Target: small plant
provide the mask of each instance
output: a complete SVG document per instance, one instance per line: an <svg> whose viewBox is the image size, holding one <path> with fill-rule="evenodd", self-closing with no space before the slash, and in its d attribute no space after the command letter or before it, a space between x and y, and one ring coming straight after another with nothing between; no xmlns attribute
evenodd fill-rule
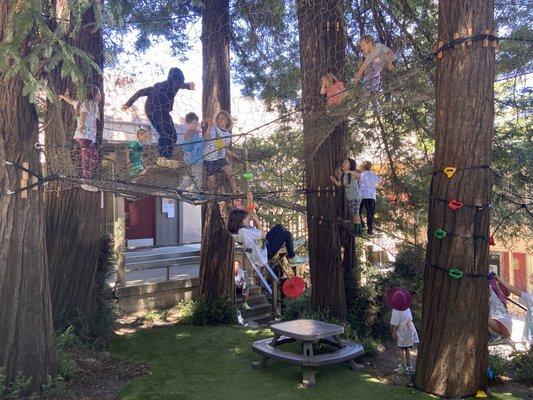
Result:
<svg viewBox="0 0 533 400"><path fill-rule="evenodd" d="M7 382L7 377L5 372L5 368L1 367L0 370L0 400L13 400L22 399L29 391L31 384L32 377L27 378L20 372L16 375L15 379L11 382Z"/></svg>
<svg viewBox="0 0 533 400"><path fill-rule="evenodd" d="M505 358L501 356L496 354L491 354L488 359L489 365L493 372L493 380L499 380L507 370L510 366L510 362Z"/></svg>
<svg viewBox="0 0 533 400"><path fill-rule="evenodd" d="M230 324L235 322L237 318L236 309L234 304L229 298L225 297L212 302L208 303L201 299L195 300L194 310L191 317L191 321L193 325L209 325Z"/></svg>
<svg viewBox="0 0 533 400"><path fill-rule="evenodd" d="M169 314L169 310L151 310L144 314L142 318L147 321L151 322L166 321L167 318Z"/></svg>
<svg viewBox="0 0 533 400"><path fill-rule="evenodd" d="M48 400L52 400L65 398L70 392L66 385L64 379L60 376L53 378L50 376L48 376L47 382L42 385L42 397Z"/></svg>
<svg viewBox="0 0 533 400"><path fill-rule="evenodd" d="M533 350L530 350L526 352L517 352L512 354L510 363L514 373L515 373L517 380L521 381L528 384L533 384Z"/></svg>

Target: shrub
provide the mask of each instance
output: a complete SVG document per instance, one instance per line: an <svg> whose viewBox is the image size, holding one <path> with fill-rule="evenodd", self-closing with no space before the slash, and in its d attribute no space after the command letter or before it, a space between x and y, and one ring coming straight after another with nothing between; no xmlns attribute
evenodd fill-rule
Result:
<svg viewBox="0 0 533 400"><path fill-rule="evenodd" d="M18 399L25 398L24 396L28 394L31 383L31 377L27 378L20 372L16 375L15 379L11 382L7 382L7 377L5 373L5 368L1 367L0 370L0 399Z"/></svg>
<svg viewBox="0 0 533 400"><path fill-rule="evenodd" d="M503 375L509 367L510 363L506 358L496 354L490 354L488 360L489 366L493 370L494 380L499 380Z"/></svg>
<svg viewBox="0 0 533 400"><path fill-rule="evenodd" d="M512 367L517 379L525 383L529 384L533 384L533 350L530 350L526 352L517 352L512 354L510 363Z"/></svg>
<svg viewBox="0 0 533 400"><path fill-rule="evenodd" d="M191 316L191 321L193 325L214 325L235 323L237 317L235 305L231 299L225 297L209 303L201 299L197 299L194 303L194 310Z"/></svg>

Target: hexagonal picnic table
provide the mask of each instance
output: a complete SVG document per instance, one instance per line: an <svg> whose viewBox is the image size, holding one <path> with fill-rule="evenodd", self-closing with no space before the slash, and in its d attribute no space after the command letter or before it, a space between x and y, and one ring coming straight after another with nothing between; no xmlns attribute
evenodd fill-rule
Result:
<svg viewBox="0 0 533 400"><path fill-rule="evenodd" d="M262 355L261 361L257 361L252 364L254 368L264 368L266 363L270 358L285 362L301 365L303 370L302 386L307 387L315 387L315 367L343 362L347 362L352 370L357 369L354 359L364 353L362 345L352 342L343 341L340 336L344 331L344 327L315 320L301 319L273 324L270 328L275 334L274 338L255 341L252 346L253 351ZM324 354L314 355L313 344L321 341L339 348L336 351ZM298 354L281 350L275 347L295 340L302 344L302 354Z"/></svg>

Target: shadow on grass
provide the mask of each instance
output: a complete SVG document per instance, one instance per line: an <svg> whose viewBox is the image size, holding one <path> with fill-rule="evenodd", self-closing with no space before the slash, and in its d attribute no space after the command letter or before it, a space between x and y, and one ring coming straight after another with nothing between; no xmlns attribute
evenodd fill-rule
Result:
<svg viewBox="0 0 533 400"><path fill-rule="evenodd" d="M157 328L137 333L131 336L116 338L111 345L111 352L130 361L142 361L151 365L151 374L133 381L125 387L119 398L129 400L168 399L176 400L243 399L257 400L290 399L326 399L403 400L436 398L410 388L386 385L364 372L352 372L345 363L319 368L316 375L317 387L310 389L300 387L301 367L270 360L264 370L251 369L251 363L261 358L251 350L252 341L271 336L270 330L252 330L229 326L211 327L200 327L179 325L173 327ZM498 396L499 399L514 399L515 397Z"/></svg>

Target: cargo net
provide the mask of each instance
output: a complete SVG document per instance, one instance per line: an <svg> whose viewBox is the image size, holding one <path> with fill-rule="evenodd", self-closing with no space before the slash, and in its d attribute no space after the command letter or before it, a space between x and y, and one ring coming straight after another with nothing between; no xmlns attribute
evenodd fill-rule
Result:
<svg viewBox="0 0 533 400"><path fill-rule="evenodd" d="M199 81L194 88L185 72L202 70L202 52L199 48L201 29L196 28L200 11L195 9L178 18L171 14L168 19L146 18L150 10L139 10L123 17L123 24L109 27L111 32L125 34L136 32L139 42L130 50L112 40L118 36L108 35L109 46L119 48L118 55L104 75L105 106L96 104L88 84L77 102L74 96L48 105L48 118L63 118L84 113L91 122L97 109L101 112L94 129L103 123L104 135L89 142L83 139L90 128L87 121L84 135L79 133L80 117L76 128L66 129L64 135L54 134L54 141L48 138L47 120L43 123L44 139L40 145L48 175L57 175L57 182L49 188L60 191L76 185L88 190L110 191L131 197L158 196L175 198L195 204L204 202L244 198L249 190L256 198L302 211L303 195L309 191L304 185L303 166L306 161L315 157L324 142L340 124L346 124L351 136L350 150L377 160L399 185L397 158L421 161L408 167L415 170L428 164L427 153L413 145L416 136L431 138L434 103L433 75L435 55L428 40L418 41L405 34L406 27L420 30L420 38L432 37L430 24L407 14L401 24L392 17L395 11L382 4L378 9L365 6L357 11L364 22L376 13L385 16L381 22L389 27L389 36L368 21L367 32L377 32L373 37L362 37L352 10L344 10L345 25L339 25L339 10L310 7L299 14L294 4L271 8L268 2L249 3L237 1L229 11L231 36L232 81L238 85L241 92L237 97L232 91L231 110L217 110L202 124L200 96L189 97L190 89L201 90ZM301 99L302 83L299 77L298 23L303 23L335 32L343 31L342 45L330 44L330 60L316 61L314 77L303 77L312 81L315 88L309 99ZM179 68L169 66L153 68L154 56L149 50L151 28L163 37L166 28L186 32L191 49ZM214 30L203 36L203 42L222 46L223 34ZM315 123L305 131L307 153L303 154L303 120L307 114ZM200 116L197 127L187 123L191 112ZM131 67L140 59L146 59L145 67ZM293 146L294 153L286 157L280 154ZM381 49L376 52L364 50L364 46ZM308 109L301 105L310 103L319 105ZM332 67L331 59L343 59ZM206 176L216 173L215 182ZM497 41L491 36L490 47ZM530 48L530 41L521 43ZM473 45L482 46L481 39ZM398 189L408 193L408 187Z"/></svg>

